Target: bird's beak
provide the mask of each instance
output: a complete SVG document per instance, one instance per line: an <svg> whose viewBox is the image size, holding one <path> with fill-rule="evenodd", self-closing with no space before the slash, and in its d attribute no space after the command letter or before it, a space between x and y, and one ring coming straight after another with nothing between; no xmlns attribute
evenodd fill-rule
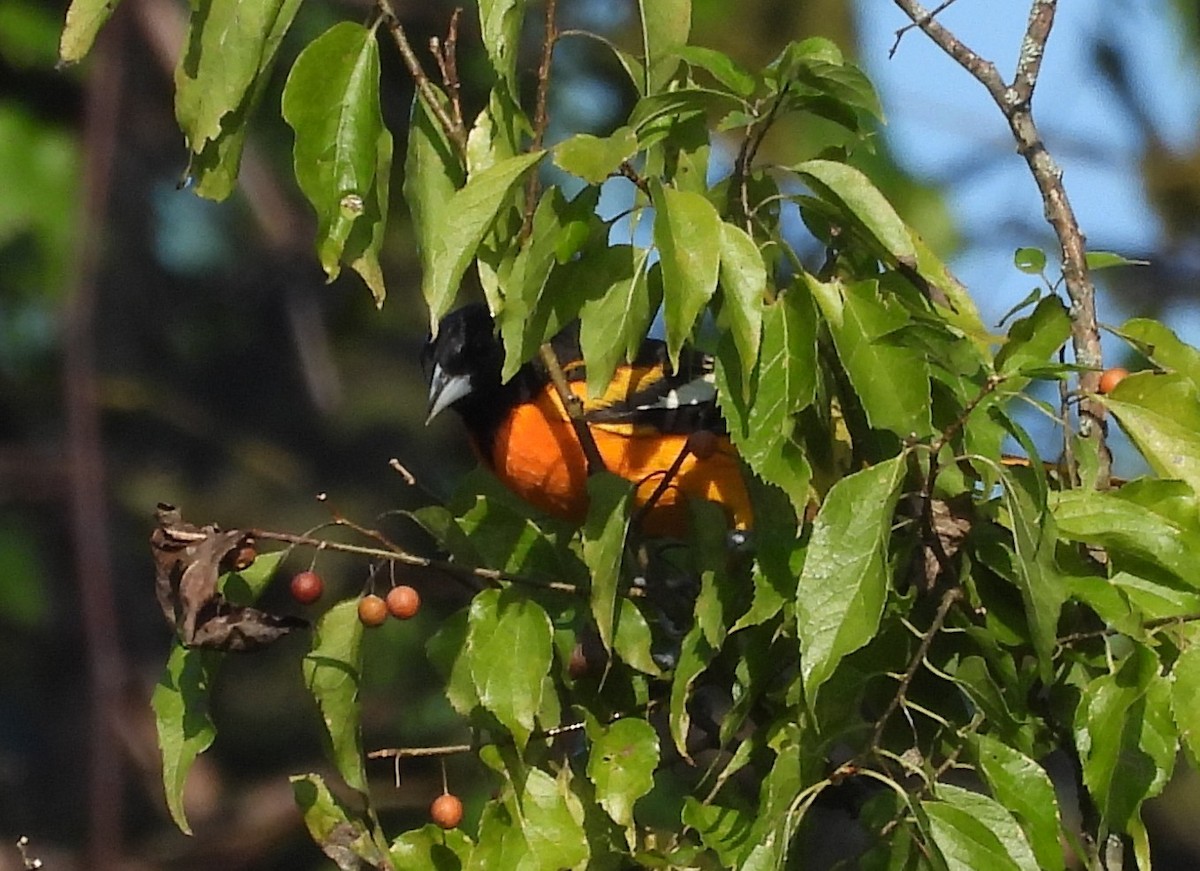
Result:
<svg viewBox="0 0 1200 871"><path fill-rule="evenodd" d="M439 364L434 366L430 380L429 409L426 425L433 420L440 412L472 392L471 380L469 375L449 375Z"/></svg>

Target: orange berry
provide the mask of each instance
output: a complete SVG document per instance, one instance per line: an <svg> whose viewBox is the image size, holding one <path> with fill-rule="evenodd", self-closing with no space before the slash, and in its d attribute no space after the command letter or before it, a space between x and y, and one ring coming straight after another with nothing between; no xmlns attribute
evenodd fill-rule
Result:
<svg viewBox="0 0 1200 871"><path fill-rule="evenodd" d="M358 616L361 623L368 627L377 627L384 623L388 615L388 609L384 599L374 594L368 594L360 599L358 605Z"/></svg>
<svg viewBox="0 0 1200 871"><path fill-rule="evenodd" d="M1102 373L1099 382L1099 392L1102 394L1109 394L1122 381L1130 374L1128 370L1122 367L1114 367L1106 370Z"/></svg>
<svg viewBox="0 0 1200 871"><path fill-rule="evenodd" d="M301 604L312 604L320 598L323 592L323 580L318 574L312 571L302 571L293 576L290 583L290 592L293 598Z"/></svg>
<svg viewBox="0 0 1200 871"><path fill-rule="evenodd" d="M458 826L463 817L463 805L458 797L448 792L439 796L432 804L430 810L431 817L438 826L444 829L452 829Z"/></svg>
<svg viewBox="0 0 1200 871"><path fill-rule="evenodd" d="M418 613L420 606L420 597L416 590L410 586L398 585L390 590L386 597L386 604L388 612L394 617L401 620L410 619Z"/></svg>

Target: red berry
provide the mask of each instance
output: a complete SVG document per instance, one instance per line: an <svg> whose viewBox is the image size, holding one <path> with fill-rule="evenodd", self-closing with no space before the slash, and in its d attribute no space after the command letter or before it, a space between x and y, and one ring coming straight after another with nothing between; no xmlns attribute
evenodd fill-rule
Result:
<svg viewBox="0 0 1200 871"><path fill-rule="evenodd" d="M420 606L420 597L416 590L410 586L398 585L390 590L386 597L386 605L389 613L397 619L404 620L410 619L418 613Z"/></svg>
<svg viewBox="0 0 1200 871"><path fill-rule="evenodd" d="M302 571L293 576L290 583L290 591L293 598L301 604L307 605L316 602L323 593L323 580L318 574L312 571Z"/></svg>
<svg viewBox="0 0 1200 871"><path fill-rule="evenodd" d="M458 797L448 792L439 796L432 804L430 810L431 817L438 826L444 829L451 829L457 827L463 818L463 805Z"/></svg>
<svg viewBox="0 0 1200 871"><path fill-rule="evenodd" d="M1130 374L1127 369L1120 367L1114 367L1106 370L1102 373L1099 382L1099 392L1106 395L1116 388L1118 384L1122 381Z"/></svg>
<svg viewBox="0 0 1200 871"><path fill-rule="evenodd" d="M358 605L358 616L361 623L368 627L377 627L384 623L388 615L388 609L384 599L374 594L368 594L360 599Z"/></svg>

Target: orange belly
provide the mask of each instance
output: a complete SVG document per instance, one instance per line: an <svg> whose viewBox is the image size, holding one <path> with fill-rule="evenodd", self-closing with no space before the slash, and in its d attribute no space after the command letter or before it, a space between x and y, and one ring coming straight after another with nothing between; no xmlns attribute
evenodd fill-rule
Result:
<svg viewBox="0 0 1200 871"><path fill-rule="evenodd" d="M548 513L579 522L587 512L586 461L576 435L557 395L550 389L540 394L535 402L520 405L496 433L491 466L508 488ZM686 499L697 498L722 504L734 528L745 529L752 525L752 510L736 454L727 437L719 437L716 450L704 458L688 455L667 489L644 518L640 529L648 535L683 535L687 528ZM635 499L640 506L650 497L685 446L688 436L659 433L627 426L592 424L590 428L607 470L638 484ZM583 383L571 387L582 396Z"/></svg>

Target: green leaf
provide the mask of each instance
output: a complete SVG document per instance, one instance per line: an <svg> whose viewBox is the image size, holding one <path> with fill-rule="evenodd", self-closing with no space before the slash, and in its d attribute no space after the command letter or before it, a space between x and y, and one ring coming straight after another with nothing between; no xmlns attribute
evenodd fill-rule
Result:
<svg viewBox="0 0 1200 871"><path fill-rule="evenodd" d="M186 138L191 157L188 172L197 194L217 200L224 199L233 190L252 108L264 88L274 56L299 7L301 0L269 0L248 4L235 0L193 0L187 42L175 72L176 116Z"/></svg>
<svg viewBox="0 0 1200 871"><path fill-rule="evenodd" d="M511 94L516 95L518 88L516 69L521 32L526 4L525 0L482 0L479 4L479 14L481 29L480 35L494 72Z"/></svg>
<svg viewBox="0 0 1200 871"><path fill-rule="evenodd" d="M443 620L437 631L426 641L426 652L430 662L445 681L443 689L447 699L460 715L468 717L479 704L479 699L470 670L470 660L466 647L469 609L465 608Z"/></svg>
<svg viewBox="0 0 1200 871"><path fill-rule="evenodd" d="M1196 491L1200 493L1200 395L1195 384L1185 376L1178 374L1159 375L1150 373L1138 373L1125 378L1112 393L1098 399L1116 418L1152 469L1161 477L1183 479Z"/></svg>
<svg viewBox="0 0 1200 871"><path fill-rule="evenodd" d="M691 24L691 0L638 0L642 28L645 70L644 92L649 95L660 91L672 78L680 62L678 52L687 43Z"/></svg>
<svg viewBox="0 0 1200 871"><path fill-rule="evenodd" d="M613 647L624 545L630 522L633 491L632 483L614 474L590 475L587 482L590 504L582 532L582 546L583 560L591 572L590 606L601 641L607 651Z"/></svg>
<svg viewBox="0 0 1200 871"><path fill-rule="evenodd" d="M691 67L703 69L733 93L744 98L751 97L756 87L756 78L739 65L727 54L712 49L694 45L683 45L678 48L677 53Z"/></svg>
<svg viewBox="0 0 1200 871"><path fill-rule="evenodd" d="M1079 489L1056 492L1051 495L1051 505L1059 533L1070 539L1104 547L1119 566L1135 571L1138 567L1153 566L1167 570L1187 585L1200 589L1200 577L1196 576L1195 568L1200 557L1200 536L1150 508L1115 493ZM1176 483L1154 481L1154 485Z"/></svg>
<svg viewBox="0 0 1200 871"><path fill-rule="evenodd" d="M739 107L743 104L734 97L722 91L706 88L690 87L654 94L641 98L631 111L626 124L638 134L639 148L645 149L663 139L685 122L713 110L719 111Z"/></svg>
<svg viewBox="0 0 1200 871"><path fill-rule="evenodd" d="M585 301L580 310L580 345L586 364L589 397L598 398L611 382L618 364L635 358L661 300L661 282L653 281L647 264L651 249L626 246L610 246L590 257L587 268L599 286L608 285L601 295Z"/></svg>
<svg viewBox="0 0 1200 871"><path fill-rule="evenodd" d="M1193 767L1200 768L1200 646L1195 631L1188 631L1189 646L1181 652L1170 673L1171 697L1171 709L1181 742Z"/></svg>
<svg viewBox="0 0 1200 871"><path fill-rule="evenodd" d="M367 780L364 766L358 700L358 694L361 677L361 647L363 628L357 613L357 600L351 599L337 603L322 616L314 628L313 647L302 662L305 683L320 709L330 742L331 758L347 785L363 794L367 793Z"/></svg>
<svg viewBox="0 0 1200 871"><path fill-rule="evenodd" d="M445 227L452 223L453 213L449 211L454 193L465 184L465 174L460 160L442 128L420 96L414 96L410 118L406 160L404 170L403 193L413 222L423 274L428 275L434 267L434 255ZM438 101L445 107L449 105L449 100L435 88ZM447 310L454 299L452 295L443 302Z"/></svg>
<svg viewBox="0 0 1200 871"><path fill-rule="evenodd" d="M653 727L643 719L627 716L606 727L599 726L588 731L591 744L587 767L587 776L596 787L596 799L613 821L622 826L631 826L633 822L633 807L635 802L650 791L654 784L654 774L659 761L659 746L657 734Z"/></svg>
<svg viewBox="0 0 1200 871"><path fill-rule="evenodd" d="M1036 871L1038 865L1017 823L1006 809L989 797L940 782L937 787L938 801L922 801L922 807L928 817L934 841L952 871L974 871L985 868L994 871L1026 869Z"/></svg>
<svg viewBox="0 0 1200 871"><path fill-rule="evenodd" d="M1179 339L1173 331L1155 320L1138 318L1127 321L1116 333L1130 343L1141 353L1156 365L1169 372L1174 372L1184 375L1196 386L1200 388L1200 351Z"/></svg>
<svg viewBox="0 0 1200 871"><path fill-rule="evenodd" d="M599 185L618 170L622 163L632 158L638 151L637 136L630 127L620 127L608 137L601 138L588 134L577 134L556 145L553 150L553 158L556 165L563 170L585 180L588 184Z"/></svg>
<svg viewBox="0 0 1200 871"><path fill-rule="evenodd" d="M1038 248L1030 247L1022 247L1015 250L1013 261L1017 269L1027 274L1040 275L1046 267L1047 259L1044 251Z"/></svg>
<svg viewBox="0 0 1200 871"><path fill-rule="evenodd" d="M554 280L556 271L565 273L574 263L559 271L559 249L564 236L580 225L589 236L590 224L598 222L594 214L599 192L597 188L589 188L568 202L559 187L551 186L543 194L534 212L529 236L521 245L504 280L504 301L497 318L506 353L501 377L504 382L510 380L523 364L535 355L539 346L576 318L582 301L580 293L559 292ZM596 257L587 257L589 268L594 259L598 270L610 265L615 258L598 252ZM602 281L603 273L597 273L596 282Z"/></svg>
<svg viewBox="0 0 1200 871"><path fill-rule="evenodd" d="M361 861L372 867L383 867L388 853L377 840L371 826L353 812L330 791L323 778L315 773L290 777L296 802L302 813L306 827L313 840L338 867L350 871L361 867Z"/></svg>
<svg viewBox="0 0 1200 871"><path fill-rule="evenodd" d="M910 230L884 196L862 172L847 164L834 161L817 159L803 162L793 168L818 196L836 207L862 229L894 260L911 265L916 265L917 253Z"/></svg>
<svg viewBox="0 0 1200 871"><path fill-rule="evenodd" d="M543 156L544 152L538 151L507 158L471 176L464 187L453 194L444 210L440 213L438 226L431 229L432 246L428 257L429 269L425 272L422 288L423 295L430 309L431 331L436 334L438 322L452 304L465 271L502 208L509 203L509 197L527 173Z"/></svg>
<svg viewBox="0 0 1200 871"><path fill-rule="evenodd" d="M718 397L733 441L745 463L766 481L779 487L787 493L797 513L802 513L809 496L810 469L794 437L795 414L812 403L816 391L817 361L817 316L809 296L800 288L791 288L779 294L772 303L763 307L762 337L753 381L755 388L754 402L747 407L742 397L742 356L740 351L733 360L727 351L732 346L724 342L718 347L717 364Z"/></svg>
<svg viewBox="0 0 1200 871"><path fill-rule="evenodd" d="M1158 660L1152 651L1136 643L1131 652L1113 674L1101 675L1083 687L1074 725L1076 745L1082 762L1084 782L1105 824L1114 831L1124 832L1144 800L1159 793L1170 775L1177 749L1177 736L1170 709L1171 691L1169 682L1158 673Z"/></svg>
<svg viewBox="0 0 1200 871"><path fill-rule="evenodd" d="M1057 539L1053 518L1047 510L1036 505L1034 499L1008 470L1004 469L999 476L1012 530L1016 562L1016 580L1020 590L1033 647L1037 655L1042 677L1048 684L1052 682L1053 666L1052 658L1056 644L1058 620L1066 593L1054 559L1054 550Z"/></svg>
<svg viewBox="0 0 1200 871"><path fill-rule="evenodd" d="M378 259L387 217L393 139L384 124L379 101L380 60L375 31L349 22L340 22L309 44L298 56L285 85L282 101L282 115L295 132L294 165L298 184L316 210L318 219L317 248L321 264L330 282L338 276L343 262L358 272L370 288L377 304L381 304L386 294Z"/></svg>
<svg viewBox="0 0 1200 871"><path fill-rule="evenodd" d="M395 871L460 871L469 859L474 845L465 833L459 828L444 830L432 823L428 823L420 828L407 830L395 838L390 846L389 855Z"/></svg>
<svg viewBox="0 0 1200 871"><path fill-rule="evenodd" d="M757 363L761 338L765 296L767 291L767 275L762 255L750 234L741 228L723 221L720 227L720 289L723 301L722 314L727 321L741 360L743 376L743 390L749 391L751 375Z"/></svg>
<svg viewBox="0 0 1200 871"><path fill-rule="evenodd" d="M723 867L730 868L738 867L743 856L754 843L750 838L755 814L751 810L713 804L703 804L692 795L686 795L681 819L684 824L696 830L705 846L716 853Z"/></svg>
<svg viewBox="0 0 1200 871"><path fill-rule="evenodd" d="M539 605L511 590L486 590L476 595L471 604L468 619L467 648L471 674L480 702L513 736L518 748L523 748L535 726L535 718L541 707L546 675L551 671L553 630L549 617Z"/></svg>
<svg viewBox="0 0 1200 871"><path fill-rule="evenodd" d="M1149 266L1151 261L1138 259L1130 259L1116 253L1107 251L1090 251L1085 253L1085 258L1088 269L1093 271L1122 266Z"/></svg>
<svg viewBox="0 0 1200 871"><path fill-rule="evenodd" d="M639 671L656 677L661 675L662 671L652 656L652 634L646 618L634 603L627 598L621 598L618 603L617 622L613 640L613 650L626 664Z"/></svg>
<svg viewBox="0 0 1200 871"><path fill-rule="evenodd" d="M1025 367L1043 366L1052 359L1070 335L1070 318L1065 306L1057 296L1047 296L1041 300L1030 315L1015 322L1009 332L1008 339L995 357L995 368L1002 375L1017 375Z"/></svg>
<svg viewBox="0 0 1200 871"><path fill-rule="evenodd" d="M818 778L811 776L806 780L803 768L803 738L799 726L793 723L783 726L769 742L776 753L775 760L762 782L758 798L758 811L749 840L753 845L739 871L782 871L796 866L788 860L793 837L805 813L819 793L819 789L811 790L803 801L799 800L799 795L805 785Z"/></svg>
<svg viewBox="0 0 1200 871"><path fill-rule="evenodd" d="M716 652L709 644L699 626L694 623L680 643L680 647L671 681L671 687L668 716L671 733L676 749L684 759L691 760L687 750L687 736L691 722L690 713L687 706L694 682L710 663Z"/></svg>
<svg viewBox="0 0 1200 871"><path fill-rule="evenodd" d="M78 63L89 52L100 29L115 10L119 0L71 0L59 44L59 61L64 64Z"/></svg>
<svg viewBox="0 0 1200 871"><path fill-rule="evenodd" d="M838 354L871 426L892 431L902 438L927 435L933 431L929 381L930 367L925 353L919 348L905 346L891 340L893 335L910 323L911 315L896 299L884 296L875 280L843 285L840 281L822 283L806 275L806 280L829 326Z"/></svg>
<svg viewBox="0 0 1200 871"><path fill-rule="evenodd" d="M977 734L974 740L976 757L979 769L997 801L1016 816L1037 860L1037 866L1046 871L1059 871L1065 867L1063 852L1059 839L1060 819L1056 794L1053 783L1044 769L1031 759L1003 741L986 734Z"/></svg>
<svg viewBox="0 0 1200 871"><path fill-rule="evenodd" d="M817 692L845 656L869 642L877 632L889 583L888 546L893 515L905 471L905 457L899 456L844 478L831 488L816 517L796 596L797 631L801 648L801 669L809 709L814 708Z"/></svg>
<svg viewBox="0 0 1200 871"><path fill-rule="evenodd" d="M651 183L652 199L655 205L654 238L660 254L664 293L664 309L668 354L673 366L678 367L680 349L689 337L696 321L715 291L719 272L721 244L721 218L713 206L703 195L664 186L655 178Z"/></svg>
<svg viewBox="0 0 1200 871"><path fill-rule="evenodd" d="M212 745L217 732L209 714L209 689L218 658L214 652L186 648L175 642L164 671L153 691L151 705L155 713L159 747L163 766L163 780L168 811L178 828L186 834L193 834L185 814L184 793L188 773L196 758Z"/></svg>

